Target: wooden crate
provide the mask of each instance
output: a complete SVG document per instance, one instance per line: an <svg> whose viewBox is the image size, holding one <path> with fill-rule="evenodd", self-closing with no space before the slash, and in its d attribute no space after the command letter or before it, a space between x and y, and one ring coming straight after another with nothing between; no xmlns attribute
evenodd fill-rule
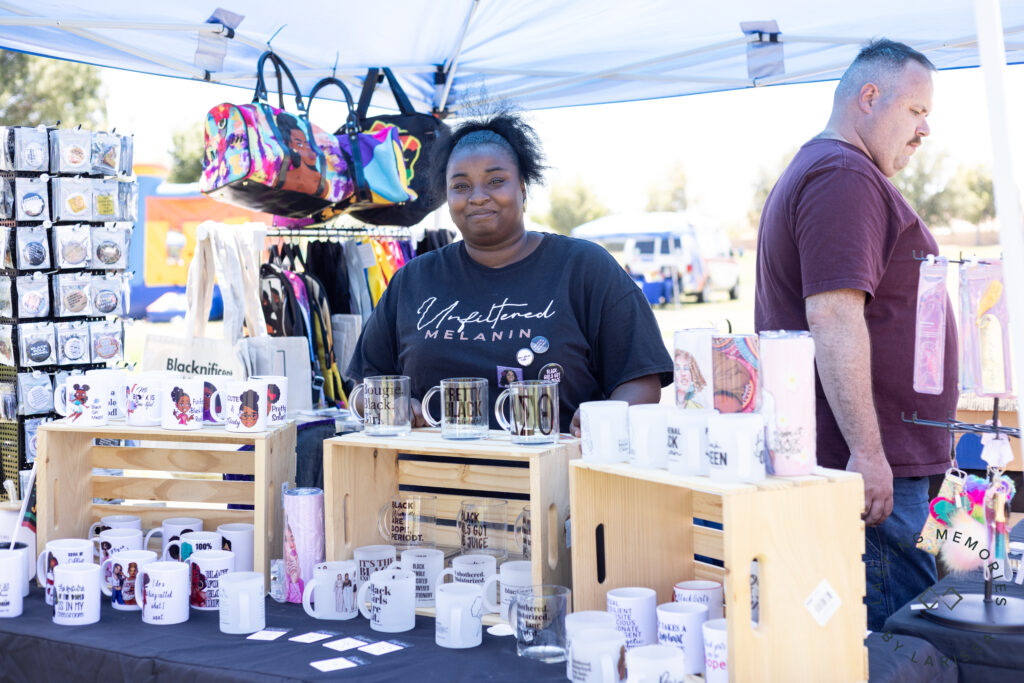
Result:
<svg viewBox="0 0 1024 683"><path fill-rule="evenodd" d="M659 604L673 600L673 585L681 580L706 579L723 581L729 628L729 672L733 681L867 681L868 671L867 652L863 642L866 627L865 572L861 557L864 547L864 525L859 516L863 505L863 484L859 475L821 468L813 476L769 479L759 484L718 484L705 477L680 477L661 470L643 470L624 465L595 465L576 460L570 464L574 610L606 609L606 591L617 587L644 586L656 589ZM821 627L804 604L824 579L842 604ZM752 560L758 561L759 619L755 628L750 619L750 569ZM718 529L694 522L702 519L722 526ZM725 567L699 559L697 555L723 562Z"/></svg>
<svg viewBox="0 0 1024 683"><path fill-rule="evenodd" d="M215 530L221 523L246 522L255 524L254 569L263 572L269 588L269 561L283 552L281 484L294 482L296 432L294 422L261 434L238 434L214 426L192 431L172 431L154 427L132 427L120 422L102 427L78 427L61 420L41 425L38 433L37 510L38 547L42 548L49 539L86 536L91 523L107 515L127 514L141 516L144 530L159 526L164 518L183 516L202 518L205 530ZM93 476L93 467L153 472L153 476ZM94 439L135 440L145 443L141 446L99 446ZM219 475L226 473L255 475L253 481L223 481ZM94 504L93 498L145 501L131 504ZM255 510L226 509L227 504L255 505ZM251 451L238 451L245 444L255 448Z"/></svg>
<svg viewBox="0 0 1024 683"><path fill-rule="evenodd" d="M403 437L372 437L356 432L324 441L326 552L328 560L348 560L358 546L385 543L377 528L378 510L400 491L429 493L438 496L437 545L452 554L459 545L456 521L461 500L478 497L508 500L507 543L511 559L517 559L511 526L524 505L531 505L533 582L571 586L571 568L564 527L569 514L568 461L579 456L579 440L563 437L555 444L531 446L512 444L505 432L492 431L488 439L460 441L442 439L438 429L418 429Z"/></svg>

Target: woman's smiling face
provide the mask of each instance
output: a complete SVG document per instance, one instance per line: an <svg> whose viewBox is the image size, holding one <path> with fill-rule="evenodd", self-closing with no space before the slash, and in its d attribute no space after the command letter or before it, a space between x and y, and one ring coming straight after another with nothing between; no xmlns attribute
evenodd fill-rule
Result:
<svg viewBox="0 0 1024 683"><path fill-rule="evenodd" d="M448 206L452 219L469 245L486 248L514 242L525 230L523 218L525 187L516 163L509 151L497 145L484 143L462 150L456 150L450 158L446 173Z"/></svg>

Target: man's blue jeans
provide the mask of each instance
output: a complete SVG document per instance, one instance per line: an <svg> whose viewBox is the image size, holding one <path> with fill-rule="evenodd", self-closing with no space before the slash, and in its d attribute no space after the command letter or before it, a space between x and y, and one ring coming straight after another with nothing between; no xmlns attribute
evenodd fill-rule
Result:
<svg viewBox="0 0 1024 683"><path fill-rule="evenodd" d="M872 631L882 631L886 619L937 582L935 558L914 546L929 513L929 477L910 478L894 478L893 485L894 500L892 514L879 526L865 528L866 548L864 559L866 570L866 597L868 628Z"/></svg>

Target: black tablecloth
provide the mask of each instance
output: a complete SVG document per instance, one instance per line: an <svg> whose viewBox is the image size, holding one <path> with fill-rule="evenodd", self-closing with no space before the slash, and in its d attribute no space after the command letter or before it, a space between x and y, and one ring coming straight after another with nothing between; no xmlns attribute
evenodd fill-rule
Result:
<svg viewBox="0 0 1024 683"><path fill-rule="evenodd" d="M991 681L1001 683L1024 680L1024 634L1009 634L970 632L949 627L927 619L919 611L911 611L912 603L905 606L886 621L884 631L895 639L901 633L926 640L959 669L960 680L970 683ZM932 591L941 596L951 587L962 593L983 593L984 581L980 570L965 576L948 575L936 584ZM1024 586L997 581L994 596L1013 596L1024 599ZM1024 522L1020 522L1011 531L1011 541L1024 541Z"/></svg>
<svg viewBox="0 0 1024 683"><path fill-rule="evenodd" d="M192 610L188 623L170 626L143 625L139 612L115 611L105 600L99 624L67 628L52 624L52 609L44 603L42 591L34 585L21 618L0 619L0 681L100 681L104 683L156 681L231 683L285 681L359 680L369 683L391 681L565 681L565 664L542 664L516 656L514 638L484 635L481 647L464 650L443 649L434 644L434 619L418 616L415 630L397 634L375 633L361 616L347 621L322 621L308 617L300 606L266 601L267 627L286 627L292 630L274 642L261 642L219 632L219 612ZM322 645L345 636L363 636L372 642L395 639L410 646L400 651L378 656L351 650L339 653ZM309 663L340 656L365 662L357 667L323 674ZM338 637L312 644L292 643L287 638L317 630L338 632Z"/></svg>

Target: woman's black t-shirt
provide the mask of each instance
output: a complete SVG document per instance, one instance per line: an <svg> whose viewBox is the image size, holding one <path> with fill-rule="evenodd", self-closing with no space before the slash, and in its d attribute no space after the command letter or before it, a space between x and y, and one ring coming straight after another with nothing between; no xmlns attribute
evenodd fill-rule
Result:
<svg viewBox="0 0 1024 683"><path fill-rule="evenodd" d="M658 373L663 387L672 382L672 363L651 310L641 291L605 249L593 243L548 233L534 252L522 260L496 270L477 263L467 253L461 241L413 259L395 274L359 339L347 374L357 380L373 375L398 374L410 376L413 396L420 398L443 378L478 376L489 380L492 428L497 428L492 404L509 379L559 378L560 428L565 433L580 402L607 398L618 385L643 376Z"/></svg>

